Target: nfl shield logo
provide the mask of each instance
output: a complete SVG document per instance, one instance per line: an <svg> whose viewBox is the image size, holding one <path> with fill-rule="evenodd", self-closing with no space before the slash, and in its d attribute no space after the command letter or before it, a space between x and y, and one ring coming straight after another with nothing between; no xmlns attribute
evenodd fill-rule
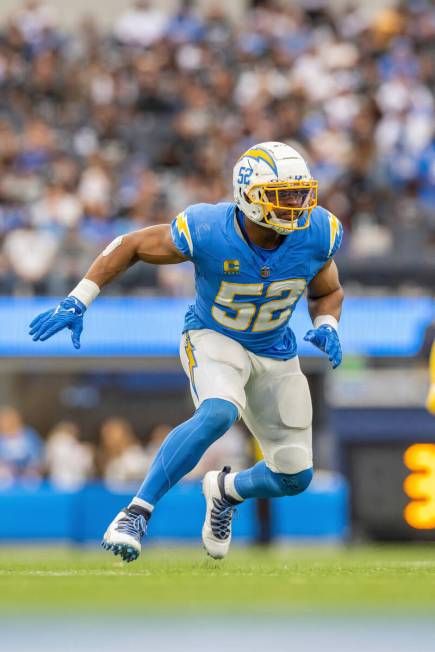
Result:
<svg viewBox="0 0 435 652"><path fill-rule="evenodd" d="M270 268L266 266L263 266L260 271L261 276L264 278L268 278L270 275Z"/></svg>

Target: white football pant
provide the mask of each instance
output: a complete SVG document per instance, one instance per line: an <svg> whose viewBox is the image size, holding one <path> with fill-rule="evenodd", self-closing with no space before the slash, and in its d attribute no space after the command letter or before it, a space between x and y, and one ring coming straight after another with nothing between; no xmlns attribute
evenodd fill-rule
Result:
<svg viewBox="0 0 435 652"><path fill-rule="evenodd" d="M236 405L242 418L260 446L267 466L274 472L294 474L312 467L312 409L310 393L307 381L300 369L298 356L287 361L259 356L249 351L233 339L209 329L187 331L182 337L180 351L182 365L189 378L193 400L197 408L205 399L218 398L226 400Z"/></svg>

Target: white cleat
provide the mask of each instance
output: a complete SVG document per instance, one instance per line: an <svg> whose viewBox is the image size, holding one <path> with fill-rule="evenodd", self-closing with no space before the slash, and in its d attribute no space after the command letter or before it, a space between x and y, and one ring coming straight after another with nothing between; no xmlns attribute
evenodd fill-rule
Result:
<svg viewBox="0 0 435 652"><path fill-rule="evenodd" d="M120 512L111 523L105 533L101 544L104 549L112 551L114 555L120 555L124 561L131 562L139 557L141 550L141 541L147 530L147 511L133 506Z"/></svg>
<svg viewBox="0 0 435 652"><path fill-rule="evenodd" d="M205 474L203 481L203 491L206 501L206 514L202 532L202 538L203 544L208 554L215 559L220 559L225 557L228 553L231 541L231 529L233 513L240 501L237 501L225 494L224 484L225 476L231 471L230 467L224 467L222 471L212 471Z"/></svg>

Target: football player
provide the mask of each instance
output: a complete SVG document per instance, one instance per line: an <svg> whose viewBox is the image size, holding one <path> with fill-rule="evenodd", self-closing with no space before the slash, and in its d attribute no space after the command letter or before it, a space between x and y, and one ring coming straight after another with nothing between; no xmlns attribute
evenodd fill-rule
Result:
<svg viewBox="0 0 435 652"><path fill-rule="evenodd" d="M30 332L34 340L44 341L62 329L70 328L74 347L79 348L84 313L106 284L138 260L162 265L191 260L195 267L196 301L187 311L180 347L181 362L188 377L196 410L191 418L174 429L163 443L138 493L108 527L101 545L130 562L138 557L148 522L160 498L196 465L209 446L224 434L239 417L243 419L261 448L264 459L251 468L234 474L229 467L207 473L202 481L207 510L201 538L208 553L215 558L225 557L230 546L232 514L237 505L248 498L293 496L304 491L312 480L312 406L307 381L300 368L295 337L288 322L301 296L307 291L308 307L314 326L303 338L326 353L334 369L342 359L338 329L343 293L333 257L342 241L342 226L334 215L317 204L317 181L312 178L305 160L294 148L280 142L268 142L253 146L240 157L233 170L234 203L194 204L177 216L170 225L156 225L116 238L97 258L82 281L59 305L32 320Z"/></svg>

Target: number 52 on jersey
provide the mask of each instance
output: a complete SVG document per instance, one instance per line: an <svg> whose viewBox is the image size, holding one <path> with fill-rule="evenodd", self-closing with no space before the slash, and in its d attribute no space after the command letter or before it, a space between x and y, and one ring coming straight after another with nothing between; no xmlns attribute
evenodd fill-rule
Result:
<svg viewBox="0 0 435 652"><path fill-rule="evenodd" d="M273 330L283 325L290 317L293 307L304 291L306 286L306 279L287 279L272 282L264 292L264 283L242 284L223 281L216 296L211 310L214 320L224 327L239 331L246 331L252 326L252 332L264 332ZM249 297L262 298L264 302L240 301L235 299L238 297Z"/></svg>

